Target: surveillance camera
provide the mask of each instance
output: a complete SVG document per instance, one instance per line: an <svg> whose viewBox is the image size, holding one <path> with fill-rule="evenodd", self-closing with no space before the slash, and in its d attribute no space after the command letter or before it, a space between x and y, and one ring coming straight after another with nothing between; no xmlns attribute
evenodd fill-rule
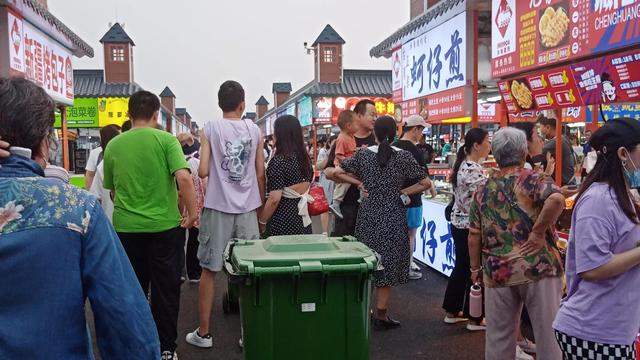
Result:
<svg viewBox="0 0 640 360"><path fill-rule="evenodd" d="M308 43L306 42L304 42L304 46L307 47Z"/></svg>

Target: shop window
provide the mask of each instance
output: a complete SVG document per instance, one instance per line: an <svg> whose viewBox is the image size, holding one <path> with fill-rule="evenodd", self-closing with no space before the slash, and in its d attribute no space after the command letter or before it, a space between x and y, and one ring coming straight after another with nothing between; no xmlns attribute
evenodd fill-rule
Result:
<svg viewBox="0 0 640 360"><path fill-rule="evenodd" d="M124 47L122 46L112 46L111 49L111 60L114 62L124 62Z"/></svg>
<svg viewBox="0 0 640 360"><path fill-rule="evenodd" d="M323 55L322 53L323 58L323 62L328 63L332 63L336 62L336 58L337 48L335 47L327 47L323 49Z"/></svg>

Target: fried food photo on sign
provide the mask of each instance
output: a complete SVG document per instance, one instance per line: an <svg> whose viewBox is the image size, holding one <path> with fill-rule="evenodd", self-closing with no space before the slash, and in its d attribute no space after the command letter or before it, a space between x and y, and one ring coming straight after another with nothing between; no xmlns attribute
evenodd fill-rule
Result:
<svg viewBox="0 0 640 360"><path fill-rule="evenodd" d="M568 29L570 20L565 10L561 6L556 9L552 7L545 8L545 10L539 21L539 30L541 37L541 42L543 46L549 48L557 46L565 37Z"/></svg>
<svg viewBox="0 0 640 360"><path fill-rule="evenodd" d="M533 104L533 98L532 93L528 87L528 86L523 83L519 82L518 80L514 80L511 84L511 90L512 94L516 101L519 107L523 109L530 109Z"/></svg>

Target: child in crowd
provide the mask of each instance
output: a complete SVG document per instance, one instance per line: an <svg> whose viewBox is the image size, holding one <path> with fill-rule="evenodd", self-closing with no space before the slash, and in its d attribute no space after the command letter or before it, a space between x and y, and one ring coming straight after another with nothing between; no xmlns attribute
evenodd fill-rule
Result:
<svg viewBox="0 0 640 360"><path fill-rule="evenodd" d="M338 125L341 131L336 141L335 148L335 155L334 166L336 167L340 166L345 159L351 158L357 149L355 137L356 130L355 117L355 112L349 110L345 110L338 116ZM345 197L345 196L351 185L347 183L340 183L335 185L332 204L330 208L333 213L342 220L343 217L340 206Z"/></svg>

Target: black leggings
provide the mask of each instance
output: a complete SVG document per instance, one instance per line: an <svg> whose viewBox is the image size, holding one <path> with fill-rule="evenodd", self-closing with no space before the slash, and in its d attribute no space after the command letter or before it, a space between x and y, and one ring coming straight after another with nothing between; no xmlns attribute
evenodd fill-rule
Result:
<svg viewBox="0 0 640 360"><path fill-rule="evenodd" d="M449 279L444 298L443 307L448 313L457 314L462 310L464 318L470 318L469 311L469 300L471 283L470 260L468 245L469 229L459 229L452 225L452 234L454 239L456 259L455 266Z"/></svg>

